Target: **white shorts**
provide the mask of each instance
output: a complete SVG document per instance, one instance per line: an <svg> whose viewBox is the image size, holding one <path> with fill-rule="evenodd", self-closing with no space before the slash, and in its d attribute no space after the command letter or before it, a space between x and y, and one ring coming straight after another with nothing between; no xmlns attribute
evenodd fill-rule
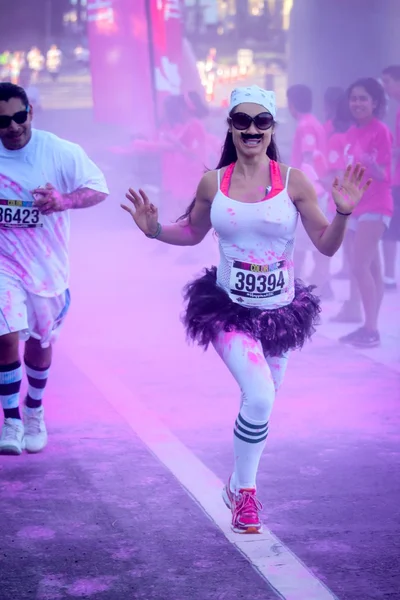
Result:
<svg viewBox="0 0 400 600"><path fill-rule="evenodd" d="M354 232L357 230L357 227L360 222L372 221L375 222L382 222L387 229L389 226L391 221L391 217L377 213L365 213L358 216L351 216L348 221L348 229Z"/></svg>
<svg viewBox="0 0 400 600"><path fill-rule="evenodd" d="M36 295L25 290L21 280L0 273L0 336L19 331L21 341L25 341L30 337L39 340L43 348L47 347L56 340L70 304L70 294L68 289L61 295L49 298Z"/></svg>

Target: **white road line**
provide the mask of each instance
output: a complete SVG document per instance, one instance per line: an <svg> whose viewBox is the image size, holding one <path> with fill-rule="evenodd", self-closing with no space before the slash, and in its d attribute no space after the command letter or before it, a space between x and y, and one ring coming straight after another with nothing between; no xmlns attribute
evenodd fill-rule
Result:
<svg viewBox="0 0 400 600"><path fill-rule="evenodd" d="M157 414L145 407L146 395L142 393L140 402L132 391L116 378L107 375L108 370L96 360L90 358L85 351L68 354L70 359L92 382L100 391L109 404L116 410L147 447L176 478L225 536L246 558L277 594L283 600L337 600L336 596L316 577L307 568L268 528L260 535L241 536L232 532L230 528L230 513L225 507L221 498L223 482L197 458L194 454L177 439L160 420Z"/></svg>

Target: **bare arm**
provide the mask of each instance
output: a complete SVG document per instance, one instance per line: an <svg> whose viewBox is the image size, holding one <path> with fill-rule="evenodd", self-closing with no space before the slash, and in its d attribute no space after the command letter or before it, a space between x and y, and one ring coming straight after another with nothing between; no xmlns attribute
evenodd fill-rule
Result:
<svg viewBox="0 0 400 600"><path fill-rule="evenodd" d="M71 193L62 195L65 201L66 209L71 209L86 208L94 206L104 201L107 197L107 193L100 192L87 188L81 188Z"/></svg>
<svg viewBox="0 0 400 600"><path fill-rule="evenodd" d="M290 179L289 192L299 212L306 231L314 245L321 253L327 256L333 256L340 247L344 237L347 219L350 215L372 183L371 178L363 184L365 169L359 163L353 168L350 164L341 178L336 177L332 186L332 194L337 210L334 218L330 224L318 206L316 193L311 183L302 172L294 169Z"/></svg>
<svg viewBox="0 0 400 600"><path fill-rule="evenodd" d="M126 196L130 204L121 206L130 213L136 224L143 233L160 241L171 245L184 246L192 246L200 243L212 227L210 217L211 204L217 190L217 183L215 170L205 174L201 180L197 190L195 199L189 217L171 225L161 226L158 222L158 211L142 190L139 194L131 189Z"/></svg>
<svg viewBox="0 0 400 600"><path fill-rule="evenodd" d="M105 200L108 194L104 192L100 192L89 188L80 188L72 193L62 194L56 190L52 184L46 184L45 188L38 188L32 191L35 199L35 206L37 206L42 214L47 215L57 212L78 208L85 208L93 206Z"/></svg>
<svg viewBox="0 0 400 600"><path fill-rule="evenodd" d="M343 241L346 230L347 217L336 214L331 224L321 210L318 204L317 195L312 184L302 172L295 169L291 170L289 191L298 210L303 224L308 236L318 251L327 256L333 256L339 249Z"/></svg>
<svg viewBox="0 0 400 600"><path fill-rule="evenodd" d="M292 169L290 177L289 192L300 214L303 225L310 239L319 252L327 256L333 256L341 246L345 234L347 217L340 215L337 212L331 224L327 219L319 207L316 193L312 184L302 172L296 169Z"/></svg>

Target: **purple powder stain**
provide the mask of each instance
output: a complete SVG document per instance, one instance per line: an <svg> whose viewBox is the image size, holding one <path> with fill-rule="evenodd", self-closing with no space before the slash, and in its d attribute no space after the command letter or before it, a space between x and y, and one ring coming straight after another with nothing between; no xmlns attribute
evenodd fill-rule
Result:
<svg viewBox="0 0 400 600"><path fill-rule="evenodd" d="M132 557L135 553L135 551L131 549L127 549L121 548L120 549L112 553L111 557L116 560L128 560L132 558Z"/></svg>
<svg viewBox="0 0 400 600"><path fill-rule="evenodd" d="M23 491L26 487L26 484L20 481L16 481L8 482L10 481L2 483L1 485L1 489L5 491L5 493L12 495L12 494Z"/></svg>
<svg viewBox="0 0 400 600"><path fill-rule="evenodd" d="M61 575L51 575L45 577L40 581L39 585L38 600L58 600L64 597L63 593L59 591L64 587L63 578Z"/></svg>
<svg viewBox="0 0 400 600"><path fill-rule="evenodd" d="M89 597L102 592L108 591L112 582L115 578L113 577L98 577L96 578L86 578L80 579L76 581L71 585L67 587L67 592L70 596L79 597Z"/></svg>
<svg viewBox="0 0 400 600"><path fill-rule="evenodd" d="M303 475L313 476L317 476L321 474L321 470L315 467L311 466L305 466L300 469L300 473Z"/></svg>
<svg viewBox="0 0 400 600"><path fill-rule="evenodd" d="M30 526L22 529L18 531L17 536L21 538L28 539L45 539L49 540L55 537L55 531L45 527L37 526Z"/></svg>
<svg viewBox="0 0 400 600"><path fill-rule="evenodd" d="M308 547L310 550L322 553L327 553L331 554L332 552L346 554L351 553L353 549L349 545L329 539L327 540L322 540L309 544Z"/></svg>

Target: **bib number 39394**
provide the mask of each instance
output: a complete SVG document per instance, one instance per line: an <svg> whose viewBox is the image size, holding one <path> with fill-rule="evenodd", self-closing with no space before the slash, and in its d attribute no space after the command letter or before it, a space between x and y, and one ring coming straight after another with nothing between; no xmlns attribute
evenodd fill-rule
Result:
<svg viewBox="0 0 400 600"><path fill-rule="evenodd" d="M239 303L253 304L258 305L265 299L282 294L288 288L288 270L285 261L283 260L272 264L266 265L259 265L234 261L231 269L230 284L230 293L233 300Z"/></svg>
<svg viewBox="0 0 400 600"><path fill-rule="evenodd" d="M38 209L33 204L33 202L29 202L18 200L8 200L0 199L0 227L5 228L34 228L43 226L42 217Z"/></svg>

